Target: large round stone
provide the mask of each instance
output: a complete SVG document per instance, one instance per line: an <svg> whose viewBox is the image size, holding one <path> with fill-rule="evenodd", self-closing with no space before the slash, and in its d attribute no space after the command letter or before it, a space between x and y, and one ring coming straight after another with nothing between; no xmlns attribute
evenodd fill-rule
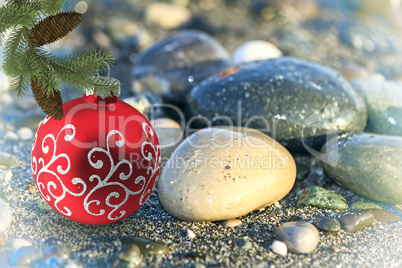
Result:
<svg viewBox="0 0 402 268"><path fill-rule="evenodd" d="M285 148L266 135L253 129L241 128L232 130L219 128L211 128L198 131L185 140L174 152L168 162L165 170L158 184L158 191L160 200L164 208L173 216L184 220L199 221L217 221L239 217L253 211L269 205L283 198L291 189L295 181L296 173L295 161Z"/></svg>
<svg viewBox="0 0 402 268"><path fill-rule="evenodd" d="M200 82L205 78L229 66L230 59L229 55L223 47L212 37L205 33L194 31L182 31L176 33L171 36L156 43L139 54L136 60L136 64L133 70L134 88L136 93L147 91L153 91L161 95L166 101L174 103L184 103L186 95L190 91L192 87Z"/></svg>
<svg viewBox="0 0 402 268"><path fill-rule="evenodd" d="M334 140L328 143L323 149L327 158L324 162L326 172L337 182L343 186L361 195L376 201L402 204L402 137L394 136L377 135L365 133L349 137L343 137L339 140Z"/></svg>
<svg viewBox="0 0 402 268"><path fill-rule="evenodd" d="M368 114L368 122L366 131L381 134L402 136L402 93L401 95L402 82L394 81L380 81L372 79L365 80L354 81L353 84L360 94L363 96L366 103Z"/></svg>
<svg viewBox="0 0 402 268"><path fill-rule="evenodd" d="M321 148L328 135L350 132L361 131L365 128L367 119L366 107L363 99L348 82L336 72L329 68L322 65L294 58L283 57L275 59L252 62L232 67L206 79L199 85L193 88L189 96L188 107L188 114L195 127L204 127L209 123L213 125L238 125L257 129L280 141L287 148L291 151L304 151L310 147L316 150Z"/></svg>

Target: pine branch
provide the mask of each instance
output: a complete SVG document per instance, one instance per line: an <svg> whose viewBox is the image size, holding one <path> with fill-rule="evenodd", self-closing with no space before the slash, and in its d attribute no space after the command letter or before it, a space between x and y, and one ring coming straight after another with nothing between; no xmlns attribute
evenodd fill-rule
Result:
<svg viewBox="0 0 402 268"><path fill-rule="evenodd" d="M0 8L0 33L4 33L8 29L21 25L21 26L30 27L36 23L37 18L40 14L40 10L36 3L28 1L26 2L22 2L21 4L9 3Z"/></svg>
<svg viewBox="0 0 402 268"><path fill-rule="evenodd" d="M3 68L6 75L8 75L12 77L21 75L21 60L22 56L26 50L26 45L22 29L13 29L10 33L7 43L5 47L5 59L3 64Z"/></svg>
<svg viewBox="0 0 402 268"><path fill-rule="evenodd" d="M40 3L41 7L43 10L44 15L54 15L59 12L63 8L63 4L67 1L65 0L40 0Z"/></svg>

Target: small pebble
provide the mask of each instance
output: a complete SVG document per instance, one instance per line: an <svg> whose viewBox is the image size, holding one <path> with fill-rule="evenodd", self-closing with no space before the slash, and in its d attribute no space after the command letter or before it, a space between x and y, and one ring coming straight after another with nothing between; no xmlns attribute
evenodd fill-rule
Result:
<svg viewBox="0 0 402 268"><path fill-rule="evenodd" d="M191 239L194 239L196 236L194 232L190 229L187 229L187 237Z"/></svg>
<svg viewBox="0 0 402 268"><path fill-rule="evenodd" d="M240 239L236 239L236 241L235 241L239 248L243 250L248 250L252 248L252 245L250 241L249 241L245 238L238 238Z"/></svg>
<svg viewBox="0 0 402 268"><path fill-rule="evenodd" d="M313 251L317 247L319 239L319 233L317 229L311 224L307 222L298 221L296 222L287 222L278 227L274 232L276 239L285 243L287 247L289 252L298 253L309 253Z"/></svg>
<svg viewBox="0 0 402 268"><path fill-rule="evenodd" d="M166 254L169 252L169 248L166 244L154 241L146 238L138 237L126 237L121 240L123 245L137 245L140 249L140 250L143 255L157 255Z"/></svg>
<svg viewBox="0 0 402 268"><path fill-rule="evenodd" d="M313 206L324 209L340 210L344 210L348 207L345 199L342 195L335 193L329 191L324 188L317 186L310 186L304 190L304 192L300 195L296 204L297 207Z"/></svg>
<svg viewBox="0 0 402 268"><path fill-rule="evenodd" d="M372 209L368 210L374 215L375 220L379 221L383 223L389 223L394 222L398 220L398 217L395 215L387 211L380 209Z"/></svg>
<svg viewBox="0 0 402 268"><path fill-rule="evenodd" d="M45 200L41 200L37 203L37 207L40 212L46 214L50 212L51 210L52 212L52 208Z"/></svg>
<svg viewBox="0 0 402 268"><path fill-rule="evenodd" d="M4 180L7 182L11 180L13 175L14 174L10 171L6 171L8 172L5 174Z"/></svg>
<svg viewBox="0 0 402 268"><path fill-rule="evenodd" d="M138 245L130 245L119 255L118 259L130 265L128 266L131 267L136 267L140 265L142 261L141 255L141 251Z"/></svg>
<svg viewBox="0 0 402 268"><path fill-rule="evenodd" d="M18 129L17 134L21 140L26 141L31 140L33 138L34 134L32 130L30 128L26 127L21 127L23 128Z"/></svg>
<svg viewBox="0 0 402 268"><path fill-rule="evenodd" d="M296 180L300 181L305 179L309 173L310 172L309 167L303 164L297 163L296 164L296 169L297 171Z"/></svg>
<svg viewBox="0 0 402 268"><path fill-rule="evenodd" d="M3 246L7 245L7 237L4 232L0 231L0 247Z"/></svg>
<svg viewBox="0 0 402 268"><path fill-rule="evenodd" d="M1 198L0 199L0 232L3 232L7 230L11 223L12 219L12 213L11 209L9 205L6 201Z"/></svg>
<svg viewBox="0 0 402 268"><path fill-rule="evenodd" d="M180 144L184 136L184 134L179 124L175 121L169 118L159 118L150 122L154 129L157 135L160 147L161 147L161 154L162 158L167 160L176 147Z"/></svg>
<svg viewBox="0 0 402 268"><path fill-rule="evenodd" d="M337 219L329 217L324 217L320 219L318 223L318 228L329 233L334 233L339 232L341 228L341 224L340 223Z"/></svg>
<svg viewBox="0 0 402 268"><path fill-rule="evenodd" d="M272 252L273 252L278 255L285 256L287 255L287 246L284 242L277 240L276 240L272 243L271 248Z"/></svg>
<svg viewBox="0 0 402 268"><path fill-rule="evenodd" d="M20 238L11 238L13 239L9 240L7 245L9 248L17 250L23 247L28 247L32 246L32 242L26 239Z"/></svg>
<svg viewBox="0 0 402 268"><path fill-rule="evenodd" d="M42 248L42 251L45 258L56 257L67 259L69 258L71 254L71 250L70 249L67 245L63 244L54 244L52 245L46 246Z"/></svg>
<svg viewBox="0 0 402 268"><path fill-rule="evenodd" d="M341 223L342 229L348 232L355 232L364 229L364 228L372 225L374 221L374 217L373 213L369 212L365 212L361 214L352 214L340 217L339 222Z"/></svg>
<svg viewBox="0 0 402 268"><path fill-rule="evenodd" d="M45 117L43 114L31 114L24 120L23 127L25 127L33 130L37 129L39 125Z"/></svg>
<svg viewBox="0 0 402 268"><path fill-rule="evenodd" d="M35 246L25 246L27 247L22 247L20 248L16 251L14 253L11 257L9 261L9 265L12 266L17 266L22 267L29 266L35 262L39 261L44 258L43 257L41 252L40 249Z"/></svg>
<svg viewBox="0 0 402 268"><path fill-rule="evenodd" d="M174 4L164 3L153 3L147 6L146 13L146 20L150 22L158 25L167 29L172 29L176 28L184 23L189 20L191 16L191 12L186 8L182 6Z"/></svg>
<svg viewBox="0 0 402 268"><path fill-rule="evenodd" d="M364 210L373 209L377 209L381 210L382 209L380 205L372 203L359 201L357 201L353 203L349 206L350 210Z"/></svg>
<svg viewBox="0 0 402 268"><path fill-rule="evenodd" d="M12 167L17 167L21 165L21 163L15 156L5 152L1 152L0 150L0 166L3 165L3 166Z"/></svg>
<svg viewBox="0 0 402 268"><path fill-rule="evenodd" d="M233 62L236 64L246 62L276 58L282 56L282 52L275 46L271 43L261 40L253 40L245 43L236 49L233 54Z"/></svg>
<svg viewBox="0 0 402 268"><path fill-rule="evenodd" d="M228 219L230 220L225 220L218 223L220 224L224 227L227 228L233 228L237 226L240 226L242 223L243 222L239 219Z"/></svg>
<svg viewBox="0 0 402 268"><path fill-rule="evenodd" d="M12 131L7 131L3 137L4 140L15 141L17 141L19 138L19 136L15 133Z"/></svg>

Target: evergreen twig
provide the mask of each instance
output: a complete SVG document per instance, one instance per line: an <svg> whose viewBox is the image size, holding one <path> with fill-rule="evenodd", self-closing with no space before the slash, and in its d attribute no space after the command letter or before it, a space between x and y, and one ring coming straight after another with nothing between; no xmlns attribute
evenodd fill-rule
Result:
<svg viewBox="0 0 402 268"><path fill-rule="evenodd" d="M112 93L117 94L120 84L112 78L101 78L97 75L106 69L106 64L111 65L113 59L110 51L105 49L87 52L75 52L63 58L56 57L39 46L50 43L66 35L77 26L82 19L82 15L75 12L60 12L66 0L8 0L6 4L0 8L0 45L5 43L5 59L3 65L5 73L13 78L10 90L14 96L20 97L27 93L31 85L36 100L43 110L54 118L60 119L63 114L59 87L63 83L84 93L87 89L97 88L97 95L108 96ZM41 16L50 16L40 22ZM8 32L8 40L4 38Z"/></svg>

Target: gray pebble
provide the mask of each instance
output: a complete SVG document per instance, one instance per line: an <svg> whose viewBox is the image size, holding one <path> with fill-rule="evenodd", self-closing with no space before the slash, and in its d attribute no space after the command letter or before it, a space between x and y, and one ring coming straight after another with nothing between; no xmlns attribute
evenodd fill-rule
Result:
<svg viewBox="0 0 402 268"><path fill-rule="evenodd" d="M20 161L13 155L9 154L10 153L2 152L0 150L0 166L2 165L8 167L17 167L21 165Z"/></svg>
<svg viewBox="0 0 402 268"><path fill-rule="evenodd" d="M32 246L32 242L26 239L20 238L11 238L13 239L9 240L7 246L12 249L16 249L15 250L19 249L23 247L27 247Z"/></svg>
<svg viewBox="0 0 402 268"><path fill-rule="evenodd" d="M239 219L231 219L227 220L221 221L218 223L221 224L223 227L228 228L233 228L237 226L240 226L242 223L243 222Z"/></svg>
<svg viewBox="0 0 402 268"><path fill-rule="evenodd" d="M26 141L31 140L33 138L34 134L32 130L30 128L26 127L21 127L23 128L18 129L17 134L21 140Z"/></svg>
<svg viewBox="0 0 402 268"><path fill-rule="evenodd" d="M4 140L15 141L17 141L19 138L17 134L12 131L7 131L3 137Z"/></svg>
<svg viewBox="0 0 402 268"><path fill-rule="evenodd" d="M121 240L123 245L137 245L143 255L157 255L166 254L169 252L169 248L166 244L154 241L146 238L138 237L126 237Z"/></svg>
<svg viewBox="0 0 402 268"><path fill-rule="evenodd" d="M277 240L282 241L287 245L289 252L298 253L310 253L315 249L318 244L319 238L319 233L317 229L311 224L307 222L298 221L296 222L288 222L283 224L277 228L274 232L275 236Z"/></svg>
<svg viewBox="0 0 402 268"><path fill-rule="evenodd" d="M324 217L320 219L318 223L318 228L321 230L331 233L335 233L341 230L341 225L339 221L337 219L329 217Z"/></svg>
<svg viewBox="0 0 402 268"><path fill-rule="evenodd" d="M305 179L309 173L310 172L309 167L303 164L297 163L296 164L296 169L297 171L296 180L300 181Z"/></svg>
<svg viewBox="0 0 402 268"><path fill-rule="evenodd" d="M6 237L5 233L0 231L0 247L5 246L7 243L7 235Z"/></svg>
<svg viewBox="0 0 402 268"><path fill-rule="evenodd" d="M135 245L129 245L131 246L127 246L120 254L118 258L121 261L129 265L129 267L136 267L140 265L142 261L141 255L141 251L139 246Z"/></svg>
<svg viewBox="0 0 402 268"><path fill-rule="evenodd" d="M6 201L1 198L0 199L0 232L3 232L7 230L11 223L12 219L12 213L11 209L9 205Z"/></svg>
<svg viewBox="0 0 402 268"><path fill-rule="evenodd" d="M250 242L245 238L238 238L240 239L236 239L236 241L235 241L238 247L243 250L248 250L252 248L252 246L251 242Z"/></svg>
<svg viewBox="0 0 402 268"><path fill-rule="evenodd" d="M71 251L69 247L67 245L63 244L55 244L47 246L46 246L42 248L43 255L45 258L56 257L67 259L70 257Z"/></svg>
<svg viewBox="0 0 402 268"><path fill-rule="evenodd" d="M398 217L395 215L387 211L379 209L372 209L368 210L374 215L375 220L379 221L383 223L387 223L394 222L398 220Z"/></svg>
<svg viewBox="0 0 402 268"><path fill-rule="evenodd" d="M352 214L340 217L339 222L341 223L342 229L348 232L355 232L364 229L364 228L372 225L374 221L374 217L373 213L369 212L365 212L361 214Z"/></svg>
<svg viewBox="0 0 402 268"><path fill-rule="evenodd" d="M29 246L27 247L23 247L14 252L9 261L9 265L12 266L29 266L35 262L39 261L43 258L42 253L38 247L34 246Z"/></svg>

